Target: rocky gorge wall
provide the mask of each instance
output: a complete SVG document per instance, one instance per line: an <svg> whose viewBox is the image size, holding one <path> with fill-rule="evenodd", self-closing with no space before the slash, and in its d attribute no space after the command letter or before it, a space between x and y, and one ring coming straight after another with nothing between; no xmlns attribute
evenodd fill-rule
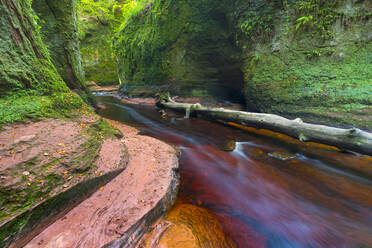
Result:
<svg viewBox="0 0 372 248"><path fill-rule="evenodd" d="M45 0L32 0L32 7L40 20L41 31L43 40L47 45L51 55L53 62L63 79L71 89L84 89L84 73L81 62L79 43L77 34L76 13L76 0L62 0L57 1Z"/></svg>
<svg viewBox="0 0 372 248"><path fill-rule="evenodd" d="M67 92L68 89L55 68L51 61L50 56L48 51L42 42L40 34L34 22L31 7L29 1L23 0L18 1L8 0L2 0L0 7L0 21L1 25L0 34L0 63L0 97L5 97L26 90L37 92L40 94L47 94L53 92Z"/></svg>
<svg viewBox="0 0 372 248"><path fill-rule="evenodd" d="M266 0L236 1L187 1L155 0L145 2L132 13L115 42L122 93L131 96L144 96L167 90L174 94L185 96L210 96L245 102L248 110L254 111L280 114L289 117L300 117L307 121L345 126L352 125L372 129L369 119L371 113L372 71L371 55L372 3L366 0L332 0L270 1Z"/></svg>
<svg viewBox="0 0 372 248"><path fill-rule="evenodd" d="M372 128L370 118L372 110L372 1L334 1L298 1L284 5L273 12L272 19L261 37L253 34L243 37L243 44L244 64L242 68L245 79L245 86L244 91L246 98L247 108L252 111L275 113L290 117L299 116L310 122L331 123L338 125L354 125L370 129Z"/></svg>
<svg viewBox="0 0 372 248"><path fill-rule="evenodd" d="M32 6L42 37L43 42L47 45L52 61L58 72L64 81L70 89L76 91L84 101L94 106L95 106L95 100L85 83L85 77L80 50L80 45L78 37L77 16L77 4L76 0L32 0Z"/></svg>
<svg viewBox="0 0 372 248"><path fill-rule="evenodd" d="M115 43L118 65L119 77L122 84L122 92L129 95L138 96L150 95L159 90L167 90L175 94L183 96L197 96L220 95L231 98L235 97L242 98L240 90L243 85L243 75L240 70L240 62L237 58L239 53L231 36L227 15L231 7L228 1L214 1L210 0L200 1L193 0L189 1L153 1L142 3L141 7L136 9L127 22Z"/></svg>
<svg viewBox="0 0 372 248"><path fill-rule="evenodd" d="M83 104L82 100L75 94L71 92L63 80L51 58L49 50L43 41L38 18L32 8L31 1L25 0L1 0L0 9L0 56L0 126L6 123L17 122L35 118L46 117L55 117L70 114L71 111L81 108Z"/></svg>
<svg viewBox="0 0 372 248"><path fill-rule="evenodd" d="M84 67L86 81L93 81L101 86L110 85L118 85L118 80L115 58L113 54L112 43L112 38L114 34L111 24L107 21L91 15L91 13L85 13L84 8L80 7L78 11L79 16L78 21L80 48L82 59L83 69Z"/></svg>

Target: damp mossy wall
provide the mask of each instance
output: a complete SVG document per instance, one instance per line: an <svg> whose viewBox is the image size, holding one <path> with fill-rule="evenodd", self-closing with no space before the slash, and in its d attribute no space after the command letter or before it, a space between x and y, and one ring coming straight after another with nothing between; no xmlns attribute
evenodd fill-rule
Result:
<svg viewBox="0 0 372 248"><path fill-rule="evenodd" d="M115 47L122 93L131 96L147 96L159 91L169 91L173 94L185 96L213 96L222 95L231 100L244 98L248 111L254 111L279 114L291 118L300 117L309 122L340 126L356 126L372 130L370 118L372 111L372 80L371 46L372 36L372 2L368 0L286 0L280 1L262 0L212 1L192 1L152 0L154 1L139 1L140 5L131 13L115 42Z"/></svg>
<svg viewBox="0 0 372 248"><path fill-rule="evenodd" d="M30 2L26 0L1 0L0 11L0 55L0 97L10 96L27 90L29 94L50 94L54 92L67 92L68 89L52 63L47 49L41 39L40 33L34 20Z"/></svg>
<svg viewBox="0 0 372 248"><path fill-rule="evenodd" d="M0 126L9 123L44 117L59 117L71 114L71 111L78 110L84 106L81 99L75 94L71 92L62 79L51 60L48 50L41 38L40 29L37 23L37 18L32 10L30 1L26 0L1 0L0 11L0 92Z"/></svg>
<svg viewBox="0 0 372 248"><path fill-rule="evenodd" d="M34 16L38 24L39 29L41 33L44 44L48 47L53 63L57 69L62 78L70 89L78 93L85 102L93 106L96 106L96 102L93 96L85 84L85 78L80 51L80 45L78 37L77 16L77 4L76 0L32 0L32 7L34 12Z"/></svg>
<svg viewBox="0 0 372 248"><path fill-rule="evenodd" d="M239 27L243 30L239 40L244 52L244 63L242 69L245 76L245 86L244 90L248 109L254 111L279 114L289 117L302 117L305 121L341 126L358 126L368 129L372 129L371 117L372 113L372 1L360 1L338 0L324 1L308 0L306 1L294 1L281 6L266 5L266 13L262 10L261 15L241 17L248 19L261 20L267 30L252 29L247 32L244 25ZM240 25L244 24L244 20L240 20ZM313 8L310 4L317 4ZM249 24L256 23L252 20Z"/></svg>
<svg viewBox="0 0 372 248"><path fill-rule="evenodd" d="M199 1L195 0L187 1L159 0L157 1L142 1L141 6L136 8L131 14L115 42L115 49L117 58L119 77L122 85L121 90L123 94L132 95L151 95L158 91L169 91L175 94L186 96L196 96L221 95L235 97L230 93L241 87L242 75L239 70L238 52L235 47L234 42L230 37L227 15L231 7L227 1L215 1L209 0Z"/></svg>
<svg viewBox="0 0 372 248"><path fill-rule="evenodd" d="M71 89L85 90L85 82L84 73L82 65L79 45L77 25L76 21L77 17L76 10L76 0L32 0L32 7L38 18L38 22L41 27L42 38L44 42L48 47L54 64L63 79L69 87Z"/></svg>
<svg viewBox="0 0 372 248"><path fill-rule="evenodd" d="M81 43L81 52L86 81L93 81L101 86L110 85L115 85L119 84L114 53L112 46L112 40L114 35L113 28L108 24L102 24L95 18L88 16L79 16L79 30Z"/></svg>

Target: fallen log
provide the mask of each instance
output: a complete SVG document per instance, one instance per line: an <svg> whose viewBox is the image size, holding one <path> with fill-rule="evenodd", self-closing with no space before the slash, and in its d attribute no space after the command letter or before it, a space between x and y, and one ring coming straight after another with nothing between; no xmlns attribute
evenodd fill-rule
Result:
<svg viewBox="0 0 372 248"><path fill-rule="evenodd" d="M367 132L356 128L345 129L332 127L328 126L305 123L299 118L292 120L290 120L280 116L272 114L256 113L232 110L221 108L211 108L203 106L200 103L194 104L175 102L168 94L157 95L156 104L158 107L171 109L176 111L185 113L187 119L191 114L204 117L215 120L220 120L239 123L246 126L254 127L260 129L266 129L277 132L282 133L305 142L310 141L329 145L337 147L343 150L348 150L367 155L372 155L372 133Z"/></svg>

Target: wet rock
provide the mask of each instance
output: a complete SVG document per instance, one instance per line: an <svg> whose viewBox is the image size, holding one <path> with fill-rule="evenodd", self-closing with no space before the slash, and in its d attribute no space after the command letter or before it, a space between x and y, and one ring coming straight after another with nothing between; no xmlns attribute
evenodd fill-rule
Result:
<svg viewBox="0 0 372 248"><path fill-rule="evenodd" d="M234 140L230 140L220 145L219 148L224 151L230 152L235 150L236 146L236 142Z"/></svg>
<svg viewBox="0 0 372 248"><path fill-rule="evenodd" d="M286 151L274 151L276 152L269 153L268 156L269 156L276 159L283 161L285 161L292 160L297 158L296 155Z"/></svg>

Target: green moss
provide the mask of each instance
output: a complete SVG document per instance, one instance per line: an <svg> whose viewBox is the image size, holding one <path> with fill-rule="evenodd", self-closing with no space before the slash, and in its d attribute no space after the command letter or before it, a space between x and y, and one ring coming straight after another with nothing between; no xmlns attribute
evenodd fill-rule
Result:
<svg viewBox="0 0 372 248"><path fill-rule="evenodd" d="M111 61L103 61L96 64L89 65L85 65L86 79L88 81L93 81L98 84L96 85L104 86L111 85L115 85L119 84L118 81L118 77L116 71L116 64L113 60Z"/></svg>
<svg viewBox="0 0 372 248"><path fill-rule="evenodd" d="M52 61L62 78L69 88L78 92L86 103L96 107L96 104L94 98L85 84L85 78L80 51L77 28L76 17L76 0L64 0L60 1L44 0L32 0L32 6L38 16L37 17L38 26L42 34L43 40L47 46L51 55Z"/></svg>
<svg viewBox="0 0 372 248"><path fill-rule="evenodd" d="M43 37L43 41L47 44L54 64L65 82L66 82L70 89L76 89L85 90L84 77L84 72L82 67L81 60L78 37L76 19L76 0L62 0L58 1L48 0L32 0L32 6L39 18L39 23Z"/></svg>
<svg viewBox="0 0 372 248"><path fill-rule="evenodd" d="M72 94L60 76L52 62L47 48L43 43L41 38L40 29L35 22L35 18L28 0L20 1L8 1L0 7L0 21L3 27L0 31L1 38L0 41L0 102L0 125L30 119L45 117L57 117L66 116L69 111L83 107L82 102L76 96L76 94ZM79 92L87 102L94 102L92 95L88 92L80 91ZM61 104L63 100L68 100L69 97L73 104Z"/></svg>
<svg viewBox="0 0 372 248"><path fill-rule="evenodd" d="M158 0L154 1L143 1L141 8L136 10L125 23L121 32L115 42L115 49L117 57L119 78L123 86L121 88L122 93L135 96L137 87L141 91L148 90L154 92L167 90L174 94L186 96L198 96L202 93L209 95L227 95L241 86L239 79L239 64L237 60L238 51L230 36L229 26L227 15L232 6L229 1L184 1Z"/></svg>
<svg viewBox="0 0 372 248"><path fill-rule="evenodd" d="M49 54L40 37L40 34L32 17L30 1L24 0L19 1L8 1L0 7L0 21L2 28L0 32L1 39L0 40L0 97L9 96L17 92L24 90L33 91L39 94L50 94L56 92L67 92L68 90L52 63L50 59Z"/></svg>
<svg viewBox="0 0 372 248"><path fill-rule="evenodd" d="M39 157L46 151L41 151L39 155L33 158L28 161L21 163L7 171L7 175L14 175L14 172L28 171L34 180L30 181L25 175L18 174L18 180L14 180L10 185L4 187L0 187L0 202L1 206L0 213L0 223L6 219L30 208L44 199L48 198L51 193L58 193L63 189L62 185L68 182L68 177L77 178L79 174L86 175L93 175L96 169L95 162L98 156L100 148L104 141L108 138L116 136L122 136L121 132L117 129L113 127L106 120L100 120L85 131L85 135L89 138L79 146L76 150L65 157L53 159L46 163L41 165ZM68 171L65 175L64 164L69 164ZM56 104L65 104L65 101L60 99Z"/></svg>
<svg viewBox="0 0 372 248"><path fill-rule="evenodd" d="M307 121L325 123L329 125L354 125L368 129L372 128L368 115L372 112L372 99L371 95L372 89L372 66L371 61L372 45L366 38L371 32L371 24L366 19L353 19L342 1L335 1L339 3L332 11L338 13L324 28L316 27L308 27L298 32L287 32L289 27L295 31L296 18L288 19L286 15L296 10L292 9L294 5L288 9L286 14L280 11L277 12L277 23L275 35L272 39L264 42L260 41L251 44L250 48L246 50L246 58L243 69L246 83L245 91L248 109L256 111L281 114L290 117L301 117ZM372 5L366 1L362 1L351 7L355 14ZM348 20L347 26L338 19L339 15ZM325 37L327 30L332 30L333 35ZM325 22L320 15L317 22Z"/></svg>
<svg viewBox="0 0 372 248"><path fill-rule="evenodd" d="M133 1L118 2L116 1L80 1L78 4L78 10L79 16L78 20L79 36L81 48L81 53L83 60L83 64L87 81L93 81L101 86L111 85L115 85L119 84L116 67L115 54L113 48L113 38L118 27L124 20L125 16L123 12L128 9Z"/></svg>
<svg viewBox="0 0 372 248"><path fill-rule="evenodd" d="M123 135L121 131L115 127L114 127L107 122L106 120L102 119L100 119L100 121L92 125L90 129L88 129L88 134L89 132L92 137L96 137L98 139L114 137L114 136L118 137L122 137Z"/></svg>
<svg viewBox="0 0 372 248"><path fill-rule="evenodd" d="M71 116L75 110L78 110L83 107L84 103L75 93L70 92L68 93L58 93L47 96L29 95L19 93L5 98L0 98L0 126L9 123L48 117L55 117L53 118Z"/></svg>

